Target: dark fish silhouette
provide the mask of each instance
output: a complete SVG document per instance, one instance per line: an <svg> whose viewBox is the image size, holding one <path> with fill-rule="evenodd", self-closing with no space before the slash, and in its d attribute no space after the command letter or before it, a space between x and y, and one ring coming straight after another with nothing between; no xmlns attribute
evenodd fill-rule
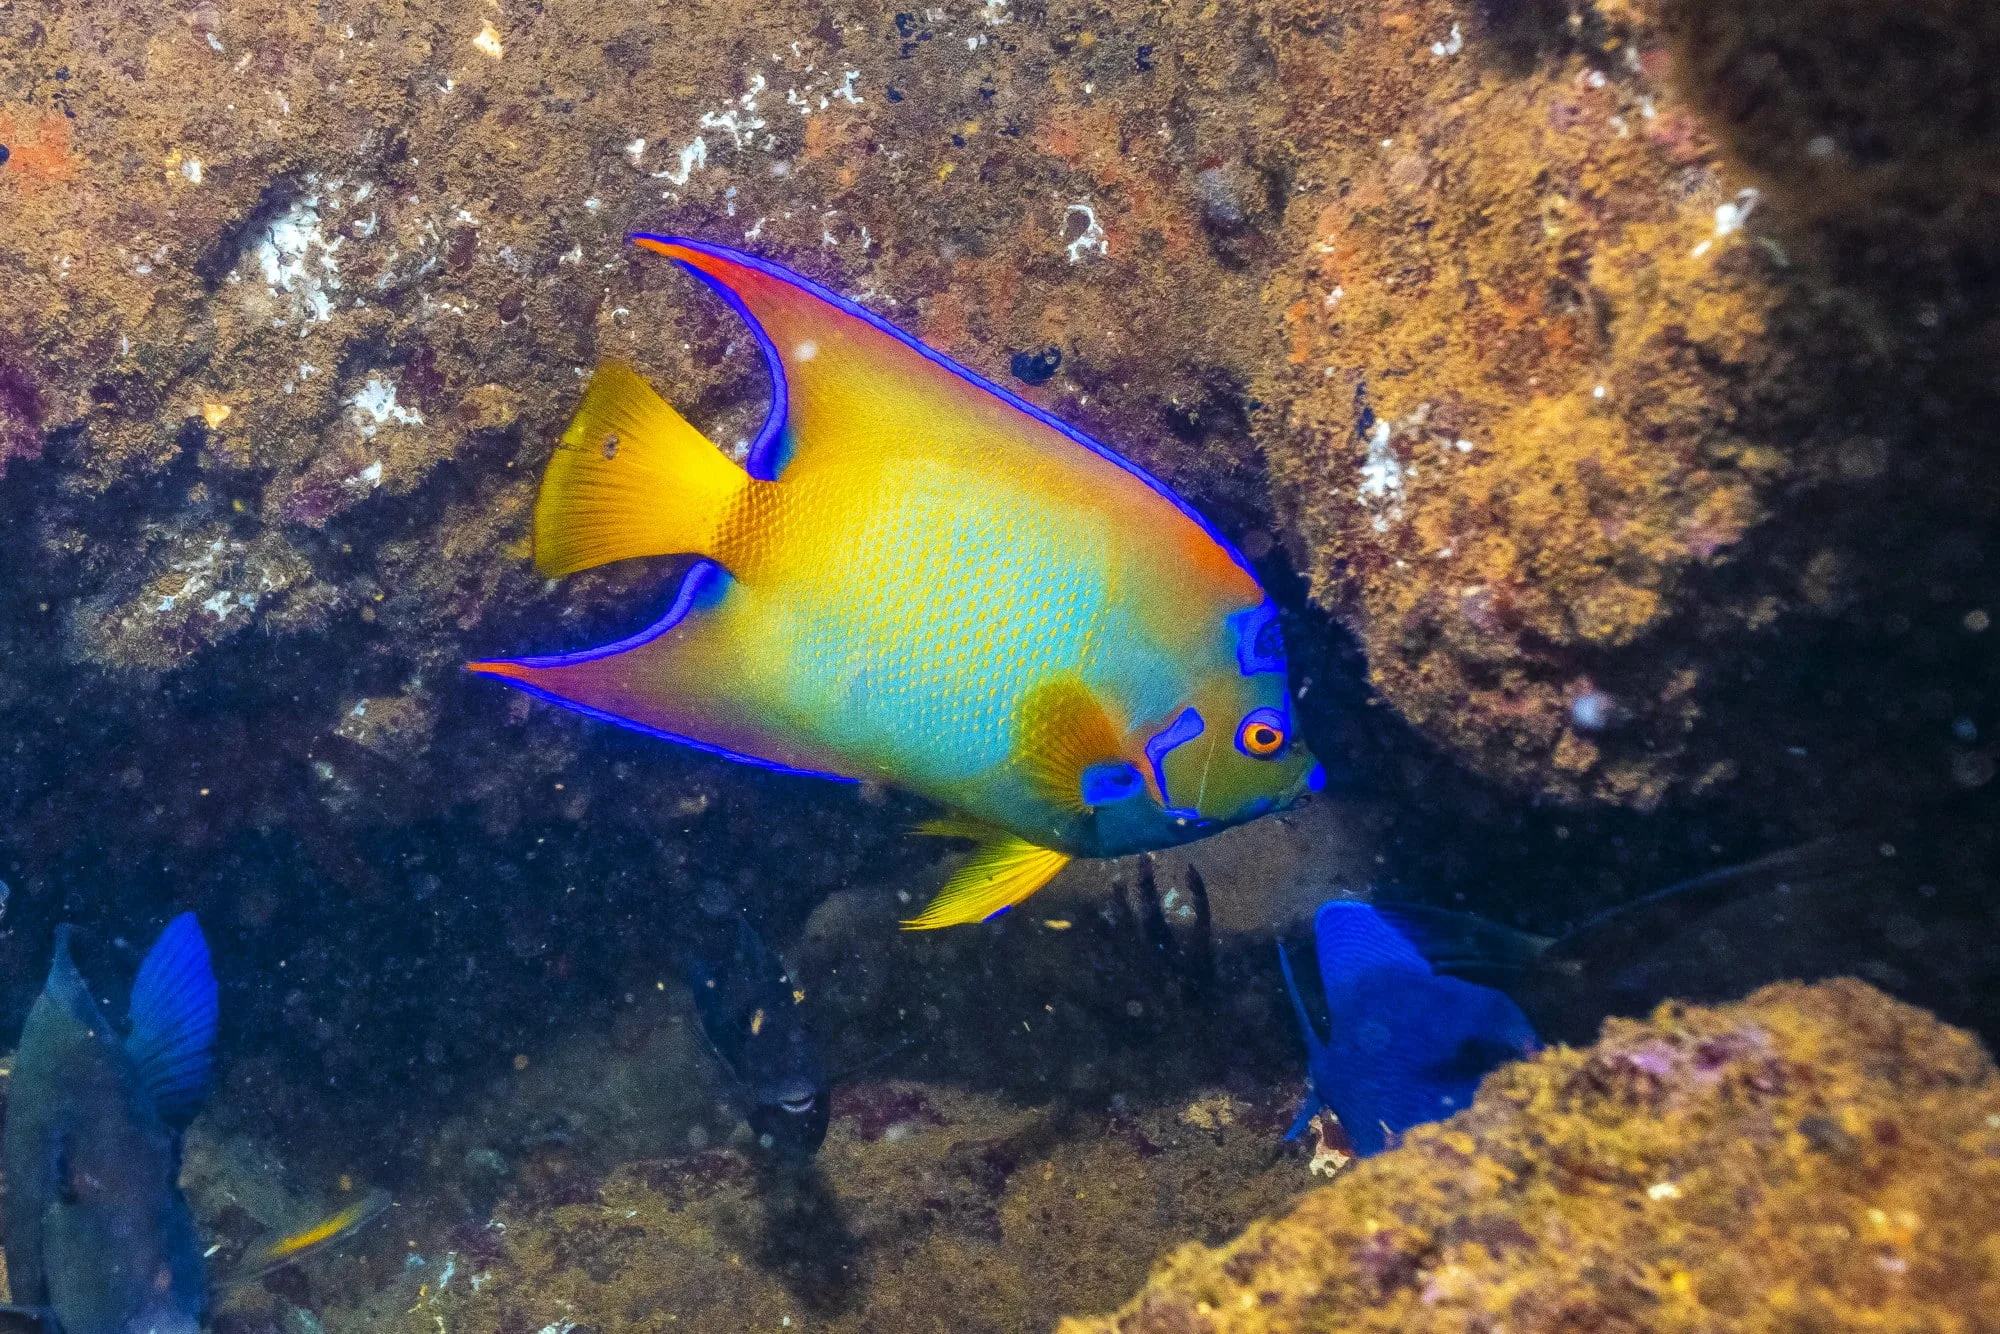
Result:
<svg viewBox="0 0 2000 1334"><path fill-rule="evenodd" d="M683 976L692 993L704 1033L748 1104L747 1118L761 1145L784 1156L810 1156L819 1149L828 1128L830 1081L818 1049L804 1021L804 992L795 985L784 963L741 916L735 917L733 930L719 926L692 933L683 961Z"/></svg>
<svg viewBox="0 0 2000 1334"><path fill-rule="evenodd" d="M129 1031L121 1037L105 1018L72 960L69 927L58 928L51 971L23 1029L9 1085L4 1139L6 1260L14 1305L0 1312L37 1322L52 1334L197 1334L210 1308L210 1286L192 1216L178 1183L182 1136L211 1089L218 995L207 945L191 912L170 922L142 963L128 1003ZM386 1210L390 1198L379 1190L301 1231L273 1240L243 1257L219 1286L251 1281L349 1235Z"/></svg>
<svg viewBox="0 0 2000 1334"><path fill-rule="evenodd" d="M1415 947L1368 903L1335 899L1323 905L1314 920L1317 952L1329 1019L1329 1036L1320 1041L1294 981L1289 957L1280 945L1281 967L1307 1043L1309 1080L1306 1101L1286 1138L1298 1136L1322 1106L1333 1110L1358 1156L1378 1154L1393 1136L1417 1124L1448 1117L1469 1104L1481 1079L1496 1066L1533 1052L1537 1035L1518 1006L1500 991L1436 973Z"/></svg>
<svg viewBox="0 0 2000 1334"><path fill-rule="evenodd" d="M10 1083L4 1141L6 1253L12 1295L18 1306L41 1309L63 1334L196 1334L208 1309L207 1288L193 1220L178 1185L181 1135L210 1089L216 1020L216 988L205 943L192 913L169 924L142 964L130 998L130 1033L121 1038L105 1019L71 958L68 927L59 929L48 979L25 1024Z"/></svg>
<svg viewBox="0 0 2000 1334"><path fill-rule="evenodd" d="M1924 829L1824 840L1704 874L1587 918L1559 936L1531 934L1471 914L1412 904L1382 902L1376 906L1441 971L1503 989L1517 1001L1548 1040L1587 1043L1607 1015L1639 1015L1670 998L1702 1003L1733 999L1772 981L1855 974L1946 1019L1993 1035L2000 1027L1992 997L1999 978L1982 943L1993 938L2000 912L1986 850Z"/></svg>

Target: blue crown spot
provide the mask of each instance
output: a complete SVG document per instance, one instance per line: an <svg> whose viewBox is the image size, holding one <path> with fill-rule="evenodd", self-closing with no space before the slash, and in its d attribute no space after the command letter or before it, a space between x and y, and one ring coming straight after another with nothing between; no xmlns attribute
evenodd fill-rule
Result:
<svg viewBox="0 0 2000 1334"><path fill-rule="evenodd" d="M1278 610L1273 603L1266 601L1244 611L1231 615L1226 622L1235 638L1236 656L1241 674L1249 676L1267 672L1284 672L1285 664L1282 631Z"/></svg>

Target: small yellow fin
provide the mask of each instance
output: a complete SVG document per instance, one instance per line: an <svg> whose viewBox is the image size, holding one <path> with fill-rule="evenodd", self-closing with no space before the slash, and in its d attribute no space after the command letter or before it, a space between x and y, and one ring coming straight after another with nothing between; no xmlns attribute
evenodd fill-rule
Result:
<svg viewBox="0 0 2000 1334"><path fill-rule="evenodd" d="M1010 835L999 835L975 850L917 918L901 923L907 929L931 929L983 921L1005 908L1021 902L1048 883L1072 859L1069 854L1041 847Z"/></svg>
<svg viewBox="0 0 2000 1334"><path fill-rule="evenodd" d="M975 817L959 814L950 814L923 821L914 826L914 832L922 836L968 839L983 843L1006 837L1005 831L994 825Z"/></svg>
<svg viewBox="0 0 2000 1334"><path fill-rule="evenodd" d="M354 1234L385 1212L392 1203L388 1192L377 1189L335 1214L298 1231L273 1240L242 1258L221 1286L234 1287L254 1281L300 1260L310 1253L331 1246Z"/></svg>
<svg viewBox="0 0 2000 1334"><path fill-rule="evenodd" d="M1059 809L1080 814L1086 806L1081 790L1081 775L1091 766L1123 759L1120 734L1097 696L1075 677L1061 677L1037 687L1023 701L1018 711L1014 761L1028 781Z"/></svg>
<svg viewBox="0 0 2000 1334"><path fill-rule="evenodd" d="M559 576L634 557L675 554L707 555L724 509L749 481L748 474L688 423L631 367L615 360L600 364L545 472L535 511L533 544L537 568L546 575Z"/></svg>

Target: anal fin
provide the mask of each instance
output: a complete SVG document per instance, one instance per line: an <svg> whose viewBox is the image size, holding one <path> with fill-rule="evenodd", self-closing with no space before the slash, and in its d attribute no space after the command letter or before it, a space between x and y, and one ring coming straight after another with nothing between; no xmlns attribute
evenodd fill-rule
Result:
<svg viewBox="0 0 2000 1334"><path fill-rule="evenodd" d="M1012 835L990 834L948 881L919 916L901 923L905 929L920 930L980 922L1022 901L1044 886L1072 859L1069 854L1035 845ZM954 826L925 831L962 837L970 826Z"/></svg>

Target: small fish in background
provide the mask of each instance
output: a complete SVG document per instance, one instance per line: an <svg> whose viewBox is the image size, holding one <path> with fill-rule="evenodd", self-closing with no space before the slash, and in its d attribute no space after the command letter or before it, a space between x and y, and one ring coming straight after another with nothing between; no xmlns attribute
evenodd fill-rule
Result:
<svg viewBox="0 0 2000 1334"><path fill-rule="evenodd" d="M1390 1137L1418 1124L1447 1117L1469 1105L1481 1079L1499 1065L1534 1052L1537 1036L1520 1008L1502 992L1437 973L1416 948L1369 904L1335 899L1323 905L1315 918L1316 949L1329 1018L1329 1037L1320 1040L1294 980L1289 956L1280 944L1280 965L1305 1038L1308 1054L1308 1089L1305 1102L1286 1139L1298 1137L1323 1107L1335 1113L1357 1156L1371 1156L1386 1147Z"/></svg>
<svg viewBox="0 0 2000 1334"><path fill-rule="evenodd" d="M772 384L773 406L741 466L689 425L628 365L601 364L544 477L533 521L536 566L552 578L639 556L697 555L667 616L638 635L582 653L473 663L469 668L588 715L769 769L888 783L937 802L951 813L925 832L972 840L977 848L910 928L980 922L1026 899L1071 862L1179 845L1288 806L1323 777L1294 719L1278 613L1240 552L1162 483L1052 416L946 359L864 308L770 262L698 241L639 234L635 243L675 260L715 288L759 340Z"/></svg>
<svg viewBox="0 0 2000 1334"><path fill-rule="evenodd" d="M69 927L58 929L51 972L25 1023L10 1081L4 1138L6 1259L13 1303L47 1311L63 1334L195 1334L207 1313L209 1296L193 1219L178 1185L180 1136L206 1098L212 1081L217 995L206 944L192 913L172 921L145 958L131 992L129 1035L121 1040L100 1011L71 956Z"/></svg>
<svg viewBox="0 0 2000 1334"><path fill-rule="evenodd" d="M740 914L733 914L733 929L714 923L690 932L682 965L683 977L691 992L704 1034L747 1104L747 1119L760 1145L784 1158L813 1156L826 1138L830 1112L830 1078L805 1021L804 996L784 963Z"/></svg>
<svg viewBox="0 0 2000 1334"><path fill-rule="evenodd" d="M1999 980L1983 951L1963 949L1962 942L1990 939L2000 923L1993 855L1927 827L1824 839L1710 872L1590 916L1558 936L1530 933L1469 913L1410 903L1377 902L1377 907L1440 971L1505 990L1550 1040L1588 1043L1608 1015L1643 1015L1668 998L1704 1003L1735 999L1772 981L1854 974L1949 1020L1992 1035L2000 1029L1993 998Z"/></svg>
<svg viewBox="0 0 2000 1334"><path fill-rule="evenodd" d="M211 1308L211 1289L193 1219L178 1183L182 1136L211 1090L218 997L207 946L193 913L172 920L144 959L130 993L129 1030L122 1038L107 1021L72 959L70 927L58 928L50 973L24 1027L9 1082L4 1137L6 1258L14 1315L39 1318L57 1334L196 1334ZM378 1192L330 1221L265 1247L252 1258L258 1269L233 1281L259 1276L353 1231L386 1208L388 1198Z"/></svg>

